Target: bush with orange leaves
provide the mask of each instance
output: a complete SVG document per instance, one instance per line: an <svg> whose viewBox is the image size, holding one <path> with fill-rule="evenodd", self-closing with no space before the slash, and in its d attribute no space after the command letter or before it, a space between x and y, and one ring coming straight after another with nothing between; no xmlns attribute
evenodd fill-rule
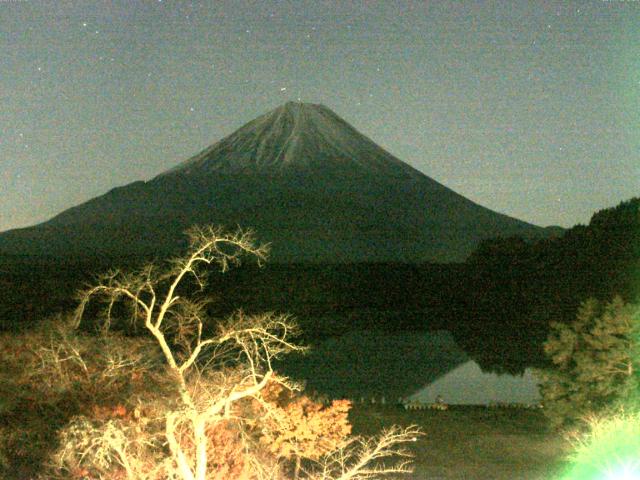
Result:
<svg viewBox="0 0 640 480"><path fill-rule="evenodd" d="M263 444L267 445L270 452L280 458L293 459L300 459L304 458L317 460L323 455L334 450L344 444L346 439L351 432L351 426L348 420L348 413L352 403L347 400L335 400L328 406L312 401L308 396L298 395L284 387L282 383L272 382L266 386L263 395L264 402L260 404L256 416L263 418L261 423L262 433L260 440Z"/></svg>

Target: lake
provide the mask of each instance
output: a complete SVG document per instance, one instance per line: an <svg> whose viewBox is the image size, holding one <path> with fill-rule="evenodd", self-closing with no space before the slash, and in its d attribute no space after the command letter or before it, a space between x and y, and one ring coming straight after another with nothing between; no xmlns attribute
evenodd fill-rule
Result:
<svg viewBox="0 0 640 480"><path fill-rule="evenodd" d="M314 346L308 355L290 357L277 366L278 370L291 377L306 382L307 390L327 395L332 398L348 398L368 401L372 399L396 402L400 399L410 398L423 402L433 402L439 394L447 404L487 404L495 402L512 403L537 403L540 399L535 377L528 368L523 375L497 374L484 372L456 343L448 331L390 333L365 330L354 332L338 337L330 338Z"/></svg>

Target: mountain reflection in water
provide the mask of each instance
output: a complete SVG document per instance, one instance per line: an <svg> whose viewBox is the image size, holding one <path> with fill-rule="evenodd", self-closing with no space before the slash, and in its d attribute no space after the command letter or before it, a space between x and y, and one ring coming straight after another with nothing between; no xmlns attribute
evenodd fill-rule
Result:
<svg viewBox="0 0 640 480"><path fill-rule="evenodd" d="M431 332L414 332L392 333L365 331L352 332L340 337L328 339L312 347L310 353L304 356L295 356L282 361L277 370L295 379L306 381L307 391L315 391L336 398L370 399L374 398L394 402L401 398L409 398L423 402L434 402L439 394L447 404L488 404L494 402L517 403L536 403L540 399L535 378L528 368L523 375L497 374L484 372L456 343L448 331L440 330Z"/></svg>

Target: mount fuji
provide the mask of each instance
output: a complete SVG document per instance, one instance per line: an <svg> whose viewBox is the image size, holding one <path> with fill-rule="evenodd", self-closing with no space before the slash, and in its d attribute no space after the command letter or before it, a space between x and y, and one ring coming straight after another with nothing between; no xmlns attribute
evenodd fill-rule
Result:
<svg viewBox="0 0 640 480"><path fill-rule="evenodd" d="M255 119L193 157L148 181L136 181L64 211L42 224L0 233L0 254L87 258L98 256L149 256L170 254L185 243L183 231L193 224L211 224L254 229L260 240L271 243L271 261L282 262L462 262L484 238L517 235L527 238L539 238L551 235L551 231L487 209L458 194L403 162L370 140L325 106L305 103L289 102Z"/></svg>

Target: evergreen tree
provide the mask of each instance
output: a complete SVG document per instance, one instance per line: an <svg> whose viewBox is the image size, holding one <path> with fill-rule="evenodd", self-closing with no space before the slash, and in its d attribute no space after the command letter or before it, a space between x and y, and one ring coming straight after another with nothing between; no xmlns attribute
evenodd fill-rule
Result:
<svg viewBox="0 0 640 480"><path fill-rule="evenodd" d="M616 297L608 304L604 305L594 299L589 299L581 304L574 322L569 324L554 323L544 346L545 353L553 364L553 368L537 371L541 381L540 388L546 415L555 427L570 426L589 416L605 413L608 409L628 400L637 382L635 349L637 349L635 308L623 302L620 297Z"/></svg>

